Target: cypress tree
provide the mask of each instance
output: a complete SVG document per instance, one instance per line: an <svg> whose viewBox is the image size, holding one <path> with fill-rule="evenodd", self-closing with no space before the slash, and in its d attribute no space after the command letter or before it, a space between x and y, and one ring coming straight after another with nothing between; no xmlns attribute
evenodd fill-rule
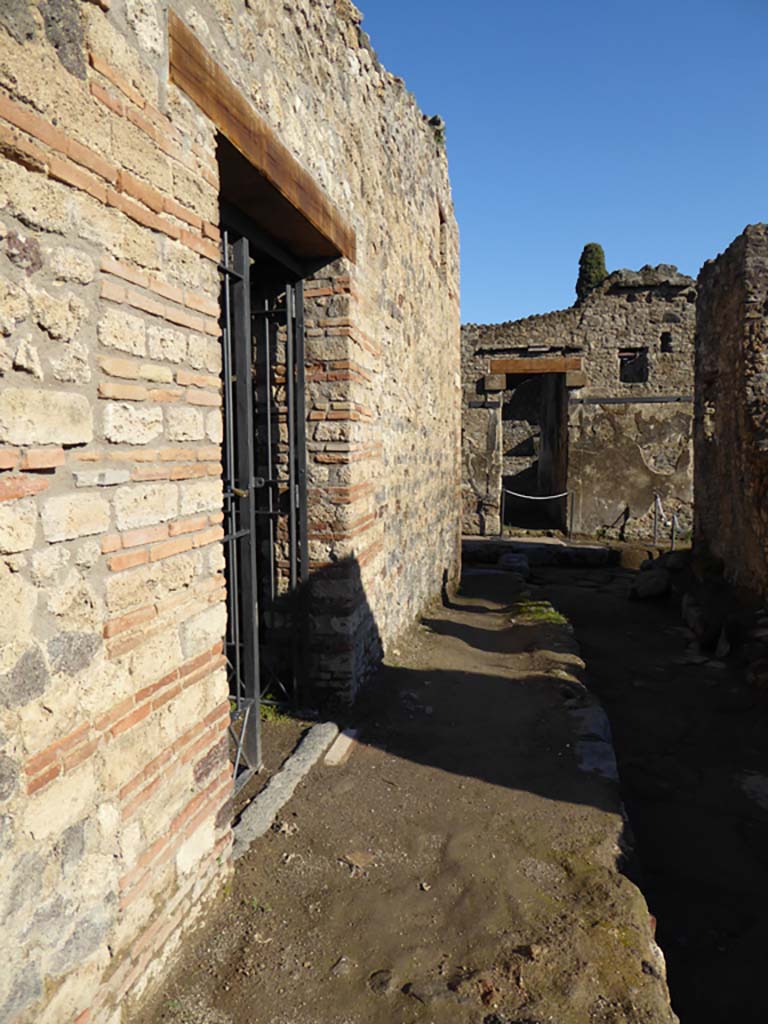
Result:
<svg viewBox="0 0 768 1024"><path fill-rule="evenodd" d="M604 251L601 245L592 242L585 245L579 260L579 273L576 286L577 304L583 302L590 292L601 283L608 275L606 268Z"/></svg>

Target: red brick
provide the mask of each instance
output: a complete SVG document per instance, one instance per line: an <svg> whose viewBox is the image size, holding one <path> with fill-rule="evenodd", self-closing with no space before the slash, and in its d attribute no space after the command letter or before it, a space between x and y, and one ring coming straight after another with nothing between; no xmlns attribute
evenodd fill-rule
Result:
<svg viewBox="0 0 768 1024"><path fill-rule="evenodd" d="M202 219L191 211L188 210L175 200L166 196L164 199L164 212L165 212L181 220L200 231L202 228Z"/></svg>
<svg viewBox="0 0 768 1024"><path fill-rule="evenodd" d="M101 298L118 303L123 303L126 298L126 291L124 287L117 285L110 281L102 281L100 285L100 294Z"/></svg>
<svg viewBox="0 0 768 1024"><path fill-rule="evenodd" d="M221 398L220 394L207 391L190 389L186 391L186 399L190 404L211 407L217 407L221 405Z"/></svg>
<svg viewBox="0 0 768 1024"><path fill-rule="evenodd" d="M146 273L135 268L129 264L117 260L110 256L104 255L101 260L101 270L105 272L141 287L147 287L149 283L149 275Z"/></svg>
<svg viewBox="0 0 768 1024"><path fill-rule="evenodd" d="M135 380L139 378L139 364L128 359L110 356L101 356L99 362L103 371L110 376L119 377Z"/></svg>
<svg viewBox="0 0 768 1024"><path fill-rule="evenodd" d="M221 327L217 321L210 320L206 320L204 324L204 332L211 337L216 338L221 338Z"/></svg>
<svg viewBox="0 0 768 1024"><path fill-rule="evenodd" d="M154 605L141 608L122 616L108 620L103 627L103 634L105 638L109 638L153 619L156 615L155 607Z"/></svg>
<svg viewBox="0 0 768 1024"><path fill-rule="evenodd" d="M152 315L167 318L167 307L153 298L132 290L128 290L126 300L132 307L137 308Z"/></svg>
<svg viewBox="0 0 768 1024"><path fill-rule="evenodd" d="M106 187L89 173L54 154L50 160L48 173L50 177L87 193L102 203L106 203L107 199Z"/></svg>
<svg viewBox="0 0 768 1024"><path fill-rule="evenodd" d="M42 118L10 100L6 95L0 93L0 116L24 132L36 138L61 153L66 152L67 137L63 132Z"/></svg>
<svg viewBox="0 0 768 1024"><path fill-rule="evenodd" d="M65 454L63 448L48 447L27 450L22 458L20 465L20 469L25 470L34 470L55 468L64 465L65 459Z"/></svg>
<svg viewBox="0 0 768 1024"><path fill-rule="evenodd" d="M104 179L113 183L118 179L118 167L102 157L89 148L73 139L68 139L66 147L66 154L70 159L92 171Z"/></svg>
<svg viewBox="0 0 768 1024"><path fill-rule="evenodd" d="M208 469L207 465L189 464L184 465L178 465L171 467L169 478L173 480L201 478L208 474Z"/></svg>
<svg viewBox="0 0 768 1024"><path fill-rule="evenodd" d="M194 544L195 548L207 545L222 540L224 536L224 531L222 527L218 526L214 526L199 534L195 535L194 540Z"/></svg>
<svg viewBox="0 0 768 1024"><path fill-rule="evenodd" d="M189 550L193 547L193 542L191 538L185 537L178 537L156 545L153 545L150 549L150 561L154 562L183 552Z"/></svg>
<svg viewBox="0 0 768 1024"><path fill-rule="evenodd" d="M0 502L16 499L38 493L48 488L50 480L36 476L7 476L0 479Z"/></svg>
<svg viewBox="0 0 768 1024"><path fill-rule="evenodd" d="M94 70L102 74L114 85L129 99L140 108L144 107L145 101L140 92L132 85L116 70L98 55L91 51L89 54L89 60Z"/></svg>
<svg viewBox="0 0 768 1024"><path fill-rule="evenodd" d="M178 669L176 669L154 683L144 687L135 694L136 703L141 703L151 696L172 683L178 679Z"/></svg>
<svg viewBox="0 0 768 1024"><path fill-rule="evenodd" d="M143 385L122 384L110 382L101 382L98 387L98 391L99 397L104 398L131 401L143 401L147 399L148 395L148 389Z"/></svg>
<svg viewBox="0 0 768 1024"><path fill-rule="evenodd" d="M218 263L220 254L218 245L210 241L202 239L188 231L182 230L180 236L180 241L194 251Z"/></svg>
<svg viewBox="0 0 768 1024"><path fill-rule="evenodd" d="M155 402L176 402L181 400L184 394L182 390L166 389L152 389L149 393L149 398Z"/></svg>
<svg viewBox="0 0 768 1024"><path fill-rule="evenodd" d="M212 513L209 517L209 520L212 525L215 525L223 522L224 517L223 512Z"/></svg>
<svg viewBox="0 0 768 1024"><path fill-rule="evenodd" d="M201 295L187 291L185 294L185 304L190 308L211 317L218 317L220 312L219 303L215 300L205 295Z"/></svg>
<svg viewBox="0 0 768 1024"><path fill-rule="evenodd" d="M177 696L181 691L181 685L177 684L168 691L152 700L151 705L152 709L155 710L167 703Z"/></svg>
<svg viewBox="0 0 768 1024"><path fill-rule="evenodd" d="M196 458L205 461L218 461L221 457L221 448L217 445L211 445L196 450Z"/></svg>
<svg viewBox="0 0 768 1024"><path fill-rule="evenodd" d="M104 714L95 720L94 725L97 730L102 731L106 730L111 724L121 718L134 704L133 697L126 697Z"/></svg>
<svg viewBox="0 0 768 1024"><path fill-rule="evenodd" d="M204 529L208 524L208 517L204 515L197 517L178 521L170 523L169 530L171 536L176 536Z"/></svg>
<svg viewBox="0 0 768 1024"><path fill-rule="evenodd" d="M126 170L120 168L118 186L120 190L143 203L157 214L164 210L164 198L161 193L151 186Z"/></svg>
<svg viewBox="0 0 768 1024"><path fill-rule="evenodd" d="M82 1011L75 1019L73 1024L88 1024L91 1018L91 1012L90 1008L89 1008Z"/></svg>
<svg viewBox="0 0 768 1024"><path fill-rule="evenodd" d="M20 450L15 448L0 448L0 470L6 470L15 468L18 463L20 455Z"/></svg>
<svg viewBox="0 0 768 1024"><path fill-rule="evenodd" d="M163 776L159 776L141 790L128 802L122 807L122 817L125 819L129 818L141 804L151 797L155 791L159 788L163 780Z"/></svg>
<svg viewBox="0 0 768 1024"><path fill-rule="evenodd" d="M108 559L108 567L111 572L118 572L148 562L149 558L148 551L144 549L133 551L115 555Z"/></svg>
<svg viewBox="0 0 768 1024"><path fill-rule="evenodd" d="M184 294L182 289L176 286L171 285L154 277L150 279L149 286L151 290L171 301L178 303L183 303L184 298Z"/></svg>
<svg viewBox="0 0 768 1024"><path fill-rule="evenodd" d="M204 320L199 316L195 316L184 309L179 309L171 307L165 307L165 316L170 322L198 332L202 331L204 327Z"/></svg>
<svg viewBox="0 0 768 1024"><path fill-rule="evenodd" d="M144 719L151 713L152 709L151 704L146 704L136 708L131 712L112 726L110 730L112 736L116 737L124 732L128 731Z"/></svg>
<svg viewBox="0 0 768 1024"><path fill-rule="evenodd" d="M64 771L67 772L76 767L93 754L100 742L99 737L97 737L92 740L80 746L70 753L64 756L63 763Z"/></svg>
<svg viewBox="0 0 768 1024"><path fill-rule="evenodd" d="M221 235L220 229L215 225L210 222L203 222L203 236L210 239L217 243L220 241Z"/></svg>
<svg viewBox="0 0 768 1024"><path fill-rule="evenodd" d="M61 774L61 767L58 763L53 765L46 771L30 780L27 785L27 794L31 795L44 787Z"/></svg>
<svg viewBox="0 0 768 1024"><path fill-rule="evenodd" d="M154 526L139 528L123 532L121 536L123 545L125 548L149 544L164 539L168 537L168 527L165 523Z"/></svg>
<svg viewBox="0 0 768 1024"><path fill-rule="evenodd" d="M92 80L90 83L90 90L92 95L114 113L124 116L124 104L122 100L116 98L98 82Z"/></svg>
<svg viewBox="0 0 768 1024"><path fill-rule="evenodd" d="M101 549L102 553L106 554L120 549L122 545L122 541L119 534L109 534L103 536L101 539Z"/></svg>
<svg viewBox="0 0 768 1024"><path fill-rule="evenodd" d="M179 369L176 376L177 383L184 386L189 385L204 388L219 388L221 383L219 378L213 375L194 372L186 369Z"/></svg>

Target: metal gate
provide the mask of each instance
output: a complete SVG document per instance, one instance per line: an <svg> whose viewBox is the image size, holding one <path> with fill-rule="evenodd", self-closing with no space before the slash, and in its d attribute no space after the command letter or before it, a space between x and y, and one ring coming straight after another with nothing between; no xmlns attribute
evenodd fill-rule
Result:
<svg viewBox="0 0 768 1024"><path fill-rule="evenodd" d="M261 767L260 704L266 701L295 704L305 670L305 657L308 644L305 587L308 576L303 291L300 269L235 210L222 210L221 288L222 300L224 446L223 450L225 550L228 612L226 650L231 710L231 730L236 788Z"/></svg>

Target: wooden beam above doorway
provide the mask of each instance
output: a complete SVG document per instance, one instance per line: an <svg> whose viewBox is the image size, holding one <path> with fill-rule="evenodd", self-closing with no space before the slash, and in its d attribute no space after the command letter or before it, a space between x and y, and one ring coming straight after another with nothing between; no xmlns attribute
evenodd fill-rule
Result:
<svg viewBox="0 0 768 1024"><path fill-rule="evenodd" d="M174 11L169 10L168 23L170 80L186 93L216 126L219 131L246 160L306 222L305 239L298 238L308 251L314 246L320 256L344 256L354 263L356 256L355 233L311 176L279 140L274 132ZM312 238L314 232L320 237Z"/></svg>
<svg viewBox="0 0 768 1024"><path fill-rule="evenodd" d="M494 374L540 374L555 373L560 374L582 370L582 356L557 356L555 357L523 357L490 359L489 364L489 373Z"/></svg>

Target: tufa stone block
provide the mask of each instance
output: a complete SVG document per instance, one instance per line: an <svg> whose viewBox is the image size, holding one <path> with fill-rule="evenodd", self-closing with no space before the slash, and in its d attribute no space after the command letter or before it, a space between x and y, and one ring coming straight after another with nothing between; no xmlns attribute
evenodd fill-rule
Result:
<svg viewBox="0 0 768 1024"><path fill-rule="evenodd" d="M110 508L106 499L90 495L62 495L48 499L43 506L42 521L44 536L49 542L62 541L105 532L110 526Z"/></svg>
<svg viewBox="0 0 768 1024"><path fill-rule="evenodd" d="M506 387L506 374L495 373L493 374L487 374L484 378L484 388L485 392L493 392L504 391Z"/></svg>
<svg viewBox="0 0 768 1024"><path fill-rule="evenodd" d="M93 424L90 404L85 396L67 392L49 391L33 388L26 389L6 388L0 394L0 441L18 445L43 445L47 444L70 445L89 443L93 437Z"/></svg>

